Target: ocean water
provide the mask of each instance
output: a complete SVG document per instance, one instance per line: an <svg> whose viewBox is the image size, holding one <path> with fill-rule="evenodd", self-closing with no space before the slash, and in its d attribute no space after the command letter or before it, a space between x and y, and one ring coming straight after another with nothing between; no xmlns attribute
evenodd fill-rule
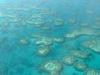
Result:
<svg viewBox="0 0 100 75"><path fill-rule="evenodd" d="M100 75L100 1L98 0L0 0L0 75Z"/></svg>

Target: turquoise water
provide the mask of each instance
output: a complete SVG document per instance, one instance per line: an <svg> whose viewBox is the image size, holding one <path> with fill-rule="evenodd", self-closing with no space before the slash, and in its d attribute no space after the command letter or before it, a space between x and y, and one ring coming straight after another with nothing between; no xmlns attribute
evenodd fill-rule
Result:
<svg viewBox="0 0 100 75"><path fill-rule="evenodd" d="M0 0L0 75L100 75L100 1L98 0L46 0ZM54 70L55 71L48 71L44 66L45 63L50 61L59 64ZM74 58L72 60L68 59L65 62L64 58L66 57L70 57ZM47 50L43 53L39 52L39 50ZM47 66L48 68L53 69L52 64L51 66ZM83 67L81 66L78 64L84 64ZM58 67L60 66L61 68ZM54 74L52 73L55 72Z"/></svg>

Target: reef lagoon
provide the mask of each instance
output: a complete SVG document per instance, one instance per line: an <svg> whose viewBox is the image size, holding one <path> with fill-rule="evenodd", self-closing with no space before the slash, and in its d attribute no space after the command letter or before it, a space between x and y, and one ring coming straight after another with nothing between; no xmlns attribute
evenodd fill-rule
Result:
<svg viewBox="0 0 100 75"><path fill-rule="evenodd" d="M100 0L0 0L0 75L100 75Z"/></svg>

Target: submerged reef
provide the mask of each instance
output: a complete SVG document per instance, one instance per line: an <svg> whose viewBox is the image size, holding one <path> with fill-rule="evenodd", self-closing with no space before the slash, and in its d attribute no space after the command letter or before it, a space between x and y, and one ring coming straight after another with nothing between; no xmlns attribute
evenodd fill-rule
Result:
<svg viewBox="0 0 100 75"><path fill-rule="evenodd" d="M74 57L82 59L86 59L89 58L90 54L91 55L89 52L80 50L73 50L75 51L71 51L71 53Z"/></svg>
<svg viewBox="0 0 100 75"><path fill-rule="evenodd" d="M90 69L88 69L85 73L85 75L100 75L100 70Z"/></svg>
<svg viewBox="0 0 100 75"><path fill-rule="evenodd" d="M50 48L49 47L44 45L39 45L41 46L38 46L36 53L36 54L41 56L45 56L50 52Z"/></svg>
<svg viewBox="0 0 100 75"><path fill-rule="evenodd" d="M100 75L100 0L0 0L0 75Z"/></svg>
<svg viewBox="0 0 100 75"><path fill-rule="evenodd" d="M68 65L73 65L73 63L77 60L72 56L66 56L63 58L63 62Z"/></svg>
<svg viewBox="0 0 100 75"><path fill-rule="evenodd" d="M99 35L97 31L92 29L93 28L87 27L81 27L77 29L69 32L65 34L65 37L70 38L74 38L81 35ZM97 32L97 33L96 34L96 32Z"/></svg>
<svg viewBox="0 0 100 75"><path fill-rule="evenodd" d="M84 71L89 67L84 63L80 62L76 62L73 64L75 69L80 71Z"/></svg>
<svg viewBox="0 0 100 75"><path fill-rule="evenodd" d="M60 72L62 68L62 64L61 64L57 61L53 61L55 60L51 61L48 61L43 64L42 64L41 68L45 71L49 73L51 75L58 75Z"/></svg>
<svg viewBox="0 0 100 75"><path fill-rule="evenodd" d="M81 44L84 46L89 48L93 51L99 53L100 53L100 39L91 39L86 41L85 41Z"/></svg>

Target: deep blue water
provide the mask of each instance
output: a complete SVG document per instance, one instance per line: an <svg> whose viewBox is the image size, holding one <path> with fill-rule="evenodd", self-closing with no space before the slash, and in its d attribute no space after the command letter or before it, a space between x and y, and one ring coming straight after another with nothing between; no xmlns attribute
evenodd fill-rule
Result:
<svg viewBox="0 0 100 75"><path fill-rule="evenodd" d="M58 73L54 75L100 75L100 1L98 0L48 0L0 0L0 75L51 75L53 74L48 73L48 72L41 69L42 64L49 61L57 61L62 67ZM63 58L67 56L74 56L74 60L78 60L72 63L74 64L69 65L65 63L64 62ZM41 45L45 48L49 47L48 48L50 51L44 56L45 55L40 55L38 54L38 50ZM86 68L82 70L79 70L75 64L77 63L77 62L86 64ZM83 58L79 55L90 54L85 58ZM93 72L87 73L91 69L95 72L99 72L98 74ZM80 54L74 55L74 54L78 52L82 52ZM42 39L44 39L42 43L41 42ZM38 45L37 42L40 42ZM60 39L61 41L58 40Z"/></svg>

